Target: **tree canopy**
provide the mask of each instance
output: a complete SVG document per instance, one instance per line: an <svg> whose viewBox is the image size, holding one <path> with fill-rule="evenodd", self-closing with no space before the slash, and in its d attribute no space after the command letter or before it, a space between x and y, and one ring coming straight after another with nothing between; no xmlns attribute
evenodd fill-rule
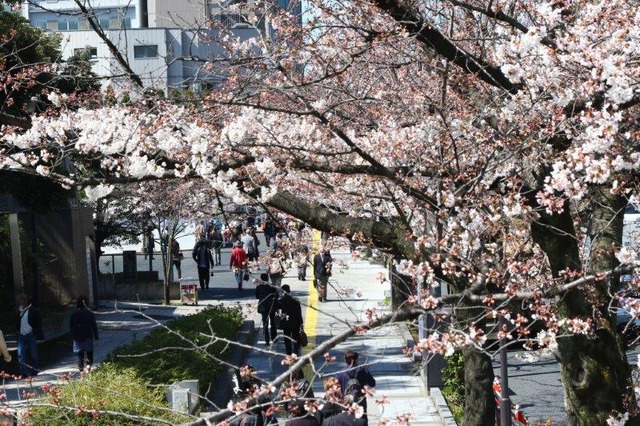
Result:
<svg viewBox="0 0 640 426"><path fill-rule="evenodd" d="M196 103L178 105L162 98L146 98L134 80L131 90L139 92L138 101L125 105L68 105L65 97L52 92L48 95L55 108L33 116L28 130L4 125L0 145L0 168L30 170L68 185L101 185L152 179L198 179L232 200L251 199L285 212L319 229L376 246L400 258L397 267L422 285L426 292L410 297L404 309L419 300L417 311L431 311L445 302L455 307L456 324L439 338L421 342L419 349L442 353L451 344L465 349L465 368L481 371L468 389L465 424L493 424L490 356L495 348L486 347L485 320L504 316L515 330L513 336L555 353L560 363L570 424L602 424L621 413L628 413L630 425L640 423L629 365L615 327L615 310L630 306L627 291L636 292L636 281L621 292L614 268L635 263L636 249L621 246L624 208L637 197L638 133L640 10L635 0L490 2L449 0L421 2L377 0L369 2L309 1L310 12L302 27L284 11L271 13L276 34L240 41L222 27L217 41L226 50L203 65L225 76L224 82ZM525 300L526 317L512 314L510 300ZM431 292L438 286L450 286L456 295L441 299ZM543 331L530 335L530 319L543 323ZM67 158L73 158L73 172L57 167Z"/></svg>

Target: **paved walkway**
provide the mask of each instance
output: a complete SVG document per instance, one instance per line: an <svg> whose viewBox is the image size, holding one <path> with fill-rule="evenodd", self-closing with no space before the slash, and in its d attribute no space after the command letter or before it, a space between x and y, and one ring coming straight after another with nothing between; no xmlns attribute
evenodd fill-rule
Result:
<svg viewBox="0 0 640 426"><path fill-rule="evenodd" d="M445 424L439 414L433 401L424 388L415 363L402 353L407 344L407 339L411 338L406 328L398 325L391 325L351 338L330 351L330 355L335 356L336 362L326 365L323 358L316 360L313 367L320 379L313 380L313 389L316 396L323 395L322 379L344 368L343 353L352 348L360 354L360 364L367 364L377 383L375 396L367 401L370 424L376 424L378 420L389 419L393 423L403 418L409 418L409 424L431 426ZM367 310L373 309L380 314L389 313L389 305L384 301L390 290L389 283L379 284L377 274L387 274L385 267L360 260L353 260L348 252L335 252L331 254L343 267L334 266L334 275L331 280L326 303L318 303L317 293L310 282L301 282L291 273L282 282L291 286L293 295L299 298L307 307L305 311L305 330L309 337L309 345L303 350L303 354L311 350L317 345L345 330L349 326L362 321L366 322L365 314ZM286 370L280 363L282 356L284 345L280 342L273 346L274 353L270 355L262 351L250 353L246 362L256 367L259 377L272 378ZM256 330L253 343L258 347L264 346L260 315L255 316ZM388 404L378 405L375 400L387 396ZM307 371L306 377L313 377L312 371Z"/></svg>
<svg viewBox="0 0 640 426"><path fill-rule="evenodd" d="M381 419L389 419L392 423L407 417L410 425L445 425L433 401L423 386L415 362L402 354L410 336L403 326L391 325L352 338L330 351L337 361L324 366L323 359L316 360L313 367L320 378L313 381L315 395L323 395L322 379L343 367L343 353L352 348L361 354L360 362L367 364L377 381L375 400L387 396L388 404L377 405L374 399L369 400L369 415L372 425ZM353 260L347 251L331 253L344 267L335 266L327 303L318 303L317 294L310 282L297 281L295 268L291 269L283 281L291 286L292 293L304 303L305 327L311 343L303 351L308 351L362 319L369 308L381 313L388 312L389 307L385 300L390 290L389 283L381 284L375 279L379 273L386 274L385 268L365 261ZM208 294L201 294L199 306L186 305L172 306L101 301L97 316L101 339L95 351L95 365L105 360L114 349L142 337L160 322L179 316L192 314L210 304L225 303L241 303L245 310L246 317L255 321L256 327L252 337L255 346L264 349L260 316L255 311L254 286L249 284L241 295L236 291L231 272L226 267L216 267L216 277ZM69 343L59 348L56 354L47 354L48 360L41 373L30 382L5 380L0 387L5 393L8 401L19 403L23 390L37 390L42 384L56 382L62 374L77 375L74 356ZM281 363L284 346L280 339L270 353L249 351L246 361L256 367L260 376L269 381L285 370ZM216 288L216 282L229 282L222 288ZM307 371L307 377L313 377L312 371Z"/></svg>

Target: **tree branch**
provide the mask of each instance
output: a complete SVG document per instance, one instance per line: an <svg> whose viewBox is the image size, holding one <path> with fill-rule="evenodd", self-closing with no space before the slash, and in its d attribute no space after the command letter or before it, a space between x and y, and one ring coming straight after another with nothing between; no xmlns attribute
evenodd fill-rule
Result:
<svg viewBox="0 0 640 426"><path fill-rule="evenodd" d="M413 7L398 0L376 0L375 3L378 7L386 12L419 41L426 46L458 66L466 73L473 74L488 84L501 89L511 94L517 93L520 87L512 83L503 73L499 67L492 66L460 48L432 25L426 22Z"/></svg>

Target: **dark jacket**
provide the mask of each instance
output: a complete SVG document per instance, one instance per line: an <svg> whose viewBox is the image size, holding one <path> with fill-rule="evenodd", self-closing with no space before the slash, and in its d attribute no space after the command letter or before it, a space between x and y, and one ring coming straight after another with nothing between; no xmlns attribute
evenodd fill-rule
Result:
<svg viewBox="0 0 640 426"><path fill-rule="evenodd" d="M212 246L215 250L222 248L224 239L223 238L222 234L219 230L215 229L215 230L211 236Z"/></svg>
<svg viewBox="0 0 640 426"><path fill-rule="evenodd" d="M345 412L341 412L341 413L325 418L322 423L322 426L367 426L367 421L362 418L357 418L352 414Z"/></svg>
<svg viewBox="0 0 640 426"><path fill-rule="evenodd" d="M320 424L326 419L340 413L344 410L342 406L334 402L329 401L325 401L321 409L316 411L315 416Z"/></svg>
<svg viewBox="0 0 640 426"><path fill-rule="evenodd" d="M290 419L285 422L285 426L320 426L317 420L314 416L308 413L302 417L294 417Z"/></svg>
<svg viewBox="0 0 640 426"><path fill-rule="evenodd" d="M78 341L83 341L92 338L95 340L99 340L98 330L94 313L85 308L79 308L72 313L69 324L70 332L73 340Z"/></svg>
<svg viewBox="0 0 640 426"><path fill-rule="evenodd" d="M314 263L313 261L314 271L314 275L316 279L319 279L331 276L331 266L332 258L329 253L320 254L322 253L317 253L314 257Z"/></svg>
<svg viewBox="0 0 640 426"><path fill-rule="evenodd" d="M363 388L363 390L365 386L372 388L376 386L376 382L375 378L371 375L370 371L365 367L356 367L355 369L345 372L338 373L335 377L339 381L343 395L346 391L346 385L350 378L355 377ZM366 412L367 404L367 399L364 395L357 401L359 405L365 408Z"/></svg>
<svg viewBox="0 0 640 426"><path fill-rule="evenodd" d="M257 309L259 313L270 313L277 308L277 303L276 288L266 283L261 283L256 287L255 294L256 299L258 299L258 307Z"/></svg>
<svg viewBox="0 0 640 426"><path fill-rule="evenodd" d="M211 252L204 241L199 241L195 246L193 250L192 257L196 262L199 268L210 268L214 263L213 258Z"/></svg>
<svg viewBox="0 0 640 426"><path fill-rule="evenodd" d="M367 386L371 388L376 387L376 381L366 367L359 367L359 366L354 369L346 372L337 373L336 378L339 382L342 390L344 393L347 382L350 378L355 376L358 380L362 387Z"/></svg>
<svg viewBox="0 0 640 426"><path fill-rule="evenodd" d="M25 314L28 315L28 322L32 329L32 332L35 337L40 340L44 339L43 325L40 310L32 305L31 305ZM20 333L21 321L21 315L22 314L18 313L17 320L17 330L18 334Z"/></svg>
<svg viewBox="0 0 640 426"><path fill-rule="evenodd" d="M279 306L282 311L289 318L281 320L281 327L284 329L291 329L293 330L298 329L302 326L303 322L301 307L300 302L289 294L285 293L283 297L278 300Z"/></svg>

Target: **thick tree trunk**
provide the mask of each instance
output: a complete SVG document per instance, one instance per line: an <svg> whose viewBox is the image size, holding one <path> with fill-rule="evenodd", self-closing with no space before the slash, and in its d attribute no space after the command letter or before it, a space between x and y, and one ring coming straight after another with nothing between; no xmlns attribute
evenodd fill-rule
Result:
<svg viewBox="0 0 640 426"><path fill-rule="evenodd" d="M493 391L494 372L491 358L488 354L470 346L463 348L464 366L465 399L464 416L462 426L489 426L495 424L495 418L496 408ZM468 299L463 299L461 304L455 311L455 320L463 324L474 323L479 329L486 329L486 320L484 316L484 308L473 304ZM479 294L481 290L477 288L474 293ZM458 289L469 285L458 285Z"/></svg>
<svg viewBox="0 0 640 426"><path fill-rule="evenodd" d="M609 282L602 282L596 287L579 288L557 297L560 318L592 319L597 330L595 340L582 335L559 338L557 356L561 369L561 376L565 391L565 400L568 425L603 425L614 412L624 413L628 411L625 407L625 401L635 407L635 399L631 384L631 372L620 340L615 331L615 323L607 311L608 302L607 289ZM592 214L590 232L592 239L590 262L592 271L606 270L616 266L614 252L621 242L624 200L603 191L594 198L591 208ZM570 214L566 205L565 213L543 218L544 224L533 225L532 236L546 253L555 276L566 269L581 271L579 248ZM633 418L626 424L638 424L638 418Z"/></svg>
<svg viewBox="0 0 640 426"><path fill-rule="evenodd" d="M496 406L494 400L492 387L494 376L491 358L485 353L480 352L472 348L468 348L463 351L464 361L465 397L464 418L461 426L494 426Z"/></svg>

